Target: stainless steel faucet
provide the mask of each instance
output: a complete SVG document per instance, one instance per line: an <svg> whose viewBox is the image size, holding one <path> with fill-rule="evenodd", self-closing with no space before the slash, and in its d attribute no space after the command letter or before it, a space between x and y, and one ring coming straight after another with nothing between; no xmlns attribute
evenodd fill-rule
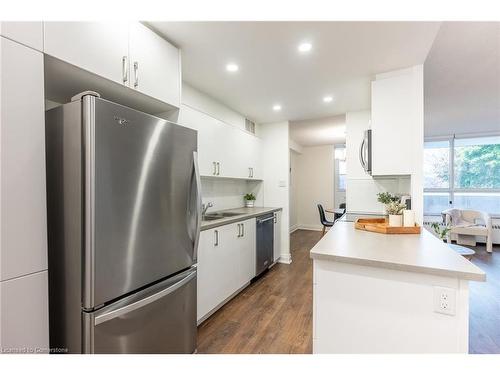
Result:
<svg viewBox="0 0 500 375"><path fill-rule="evenodd" d="M202 216L205 216L206 215L206 211L211 207L213 207L213 203L211 202L207 202L206 204L202 204Z"/></svg>

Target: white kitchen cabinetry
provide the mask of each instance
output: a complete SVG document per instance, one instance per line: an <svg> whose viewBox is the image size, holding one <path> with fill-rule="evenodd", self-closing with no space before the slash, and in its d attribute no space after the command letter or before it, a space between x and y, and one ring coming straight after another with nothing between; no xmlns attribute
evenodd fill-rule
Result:
<svg viewBox="0 0 500 375"><path fill-rule="evenodd" d="M378 79L372 82L372 109L371 118L372 140L372 175L404 175L413 173L413 146L415 142L423 142L423 139L416 139L413 135L413 128L417 126L413 120L415 116L415 103L418 102L414 87L413 74L403 73Z"/></svg>
<svg viewBox="0 0 500 375"><path fill-rule="evenodd" d="M44 94L44 82L43 57L42 53L2 37L0 37L1 102L0 109L0 193L1 197L0 242L0 281L47 269L47 259L45 157Z"/></svg>
<svg viewBox="0 0 500 375"><path fill-rule="evenodd" d="M132 23L130 26L129 52L130 62L130 86L145 94L165 102L179 107L180 103L181 84L180 63L180 57L179 50L174 46L145 26L139 23Z"/></svg>
<svg viewBox="0 0 500 375"><path fill-rule="evenodd" d="M280 258L281 250L281 211L275 211L274 214L274 230L273 247L274 245L273 252L273 261L276 262Z"/></svg>
<svg viewBox="0 0 500 375"><path fill-rule="evenodd" d="M241 222L230 224L207 230L201 232L198 253L198 272L197 281L198 291L197 316L198 322L222 304L235 293L247 284L255 275L255 219L250 219Z"/></svg>
<svg viewBox="0 0 500 375"><path fill-rule="evenodd" d="M184 105L181 109L179 117L179 123L183 125L198 131L198 157L201 175L207 176L233 178L256 179L262 179L262 173L260 152L261 140L257 137L225 123L195 109Z"/></svg>
<svg viewBox="0 0 500 375"><path fill-rule="evenodd" d="M44 52L47 54L115 82L128 85L129 27L128 22L44 22Z"/></svg>
<svg viewBox="0 0 500 375"><path fill-rule="evenodd" d="M179 50L168 42L140 23L113 22L44 22L44 52L49 55L112 81L121 84L159 100L177 107L180 105L180 85L181 79Z"/></svg>
<svg viewBox="0 0 500 375"><path fill-rule="evenodd" d="M0 35L27 46L35 49L39 51L43 51L43 23L40 21L27 22L9 21L2 21L0 24Z"/></svg>
<svg viewBox="0 0 500 375"><path fill-rule="evenodd" d="M46 352L49 346L48 291L48 280L47 271L43 271L37 273L10 280L0 282L0 346L6 353L10 350L21 350L26 349L28 353Z"/></svg>

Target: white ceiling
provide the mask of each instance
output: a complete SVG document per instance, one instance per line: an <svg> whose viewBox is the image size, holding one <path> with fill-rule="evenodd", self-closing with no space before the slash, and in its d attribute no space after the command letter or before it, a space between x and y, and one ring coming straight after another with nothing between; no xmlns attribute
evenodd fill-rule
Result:
<svg viewBox="0 0 500 375"><path fill-rule="evenodd" d="M289 124L290 138L296 142L304 146L310 146L327 145L345 143L345 115L338 115L335 116L312 120L292 121Z"/></svg>
<svg viewBox="0 0 500 375"><path fill-rule="evenodd" d="M447 22L442 25L424 66L425 114L425 132L427 136L440 135L500 131L500 22Z"/></svg>
<svg viewBox="0 0 500 375"><path fill-rule="evenodd" d="M441 23L431 22L149 22L154 29L182 49L183 80L259 123L286 120L299 120L332 116L370 107L370 82L374 74L423 63ZM307 41L313 44L311 52L303 55L297 51L298 43ZM239 72L230 74L224 68L229 61L239 64ZM321 100L326 95L333 95L334 101L327 104ZM273 112L272 106L277 103L282 105L282 112Z"/></svg>

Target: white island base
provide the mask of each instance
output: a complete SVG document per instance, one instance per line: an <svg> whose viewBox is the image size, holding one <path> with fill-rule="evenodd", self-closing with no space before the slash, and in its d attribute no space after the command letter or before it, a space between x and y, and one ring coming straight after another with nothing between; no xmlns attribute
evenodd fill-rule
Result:
<svg viewBox="0 0 500 375"><path fill-rule="evenodd" d="M419 273L414 273L319 260L314 260L314 284L313 353L468 353L468 281ZM450 288L455 292L456 300L455 316L434 312L435 286Z"/></svg>
<svg viewBox="0 0 500 375"><path fill-rule="evenodd" d="M355 230L352 223L337 222L310 252L313 263L313 353L468 353L469 294L468 281L484 281L486 276L481 270L452 250L425 230L419 235L386 235Z"/></svg>

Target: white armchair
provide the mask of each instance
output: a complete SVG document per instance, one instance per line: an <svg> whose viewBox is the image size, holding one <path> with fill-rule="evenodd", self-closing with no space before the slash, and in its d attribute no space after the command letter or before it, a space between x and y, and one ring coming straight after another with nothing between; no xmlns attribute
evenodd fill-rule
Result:
<svg viewBox="0 0 500 375"><path fill-rule="evenodd" d="M449 209L442 212L444 225L450 225L451 229L448 236L448 242L450 242L451 234L457 234L457 243L475 246L475 236L486 236L486 251L492 253L492 221L490 215L480 211L456 209Z"/></svg>

